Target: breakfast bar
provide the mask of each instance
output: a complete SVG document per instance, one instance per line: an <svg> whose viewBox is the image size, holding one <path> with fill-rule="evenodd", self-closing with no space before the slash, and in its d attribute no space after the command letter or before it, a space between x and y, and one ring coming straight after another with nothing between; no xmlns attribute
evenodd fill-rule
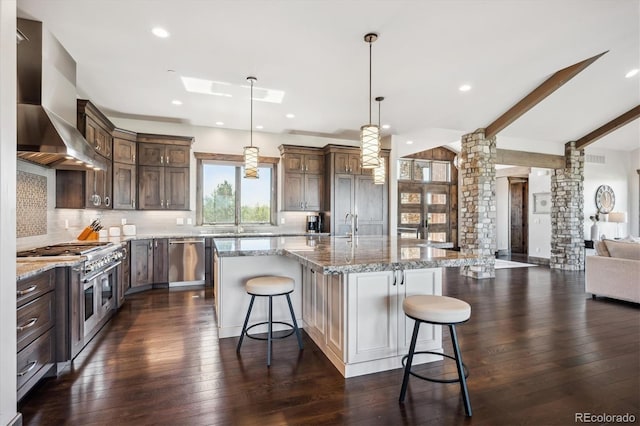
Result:
<svg viewBox="0 0 640 426"><path fill-rule="evenodd" d="M405 297L416 294L442 295L442 268L484 264L491 260L463 255L458 252L438 248L438 243L393 237L367 236L349 238L324 236L302 236L298 237L236 238L215 238L214 271L216 313L220 338L239 336L249 299L244 289L246 279L263 275L285 275L295 279L295 289L292 295L292 301L301 326L345 378L401 367L402 356L407 353L414 322L403 314L402 302ZM419 350L442 351L441 326L432 325L421 327L418 344ZM289 315L285 304L274 307L274 321L286 321ZM254 306L255 321L263 321L267 315L267 304ZM415 363L431 362L441 357L431 355L423 357Z"/></svg>

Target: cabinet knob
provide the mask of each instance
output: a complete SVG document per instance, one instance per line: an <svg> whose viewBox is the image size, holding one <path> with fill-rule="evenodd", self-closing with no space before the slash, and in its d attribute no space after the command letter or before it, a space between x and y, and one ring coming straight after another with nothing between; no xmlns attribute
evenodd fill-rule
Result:
<svg viewBox="0 0 640 426"><path fill-rule="evenodd" d="M104 199L104 203L106 207L109 207L110 205L110 198L109 196L105 196Z"/></svg>

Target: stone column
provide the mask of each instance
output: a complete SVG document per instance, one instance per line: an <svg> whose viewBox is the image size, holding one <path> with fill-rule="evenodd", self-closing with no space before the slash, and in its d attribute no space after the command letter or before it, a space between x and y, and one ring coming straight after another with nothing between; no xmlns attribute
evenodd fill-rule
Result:
<svg viewBox="0 0 640 426"><path fill-rule="evenodd" d="M460 232L459 243L462 254L469 254L479 257L484 257L488 258L488 264L483 266L468 266L461 268L461 274L475 278L495 278L494 258L497 245L496 238L496 196L495 192L496 180L495 162L496 156L496 138L485 139L484 129L479 129L474 132L463 136L460 156L461 160L459 169L460 201Z"/></svg>
<svg viewBox="0 0 640 426"><path fill-rule="evenodd" d="M550 267L565 270L584 270L584 233L583 228L584 214L583 210L584 198L583 188L584 172L584 150L575 149L575 142L570 142L565 145L565 169L553 169L551 177L551 246Z"/></svg>

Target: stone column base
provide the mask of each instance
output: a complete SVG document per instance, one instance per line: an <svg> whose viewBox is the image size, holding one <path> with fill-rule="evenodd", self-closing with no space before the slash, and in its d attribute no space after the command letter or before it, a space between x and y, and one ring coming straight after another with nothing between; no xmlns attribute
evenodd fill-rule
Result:
<svg viewBox="0 0 640 426"><path fill-rule="evenodd" d="M481 265L463 266L460 271L461 275L466 276L477 279L495 278L495 267L494 263L485 265Z"/></svg>

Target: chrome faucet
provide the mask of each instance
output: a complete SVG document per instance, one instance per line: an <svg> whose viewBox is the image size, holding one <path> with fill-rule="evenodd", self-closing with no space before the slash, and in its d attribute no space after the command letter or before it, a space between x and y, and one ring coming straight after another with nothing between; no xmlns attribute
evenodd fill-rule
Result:
<svg viewBox="0 0 640 426"><path fill-rule="evenodd" d="M350 213L346 213L345 218L345 224L347 224L350 218L351 220L350 226L351 228L351 232L346 232L349 237L355 236L353 235L357 236L358 230L357 214L355 214L348 212Z"/></svg>

